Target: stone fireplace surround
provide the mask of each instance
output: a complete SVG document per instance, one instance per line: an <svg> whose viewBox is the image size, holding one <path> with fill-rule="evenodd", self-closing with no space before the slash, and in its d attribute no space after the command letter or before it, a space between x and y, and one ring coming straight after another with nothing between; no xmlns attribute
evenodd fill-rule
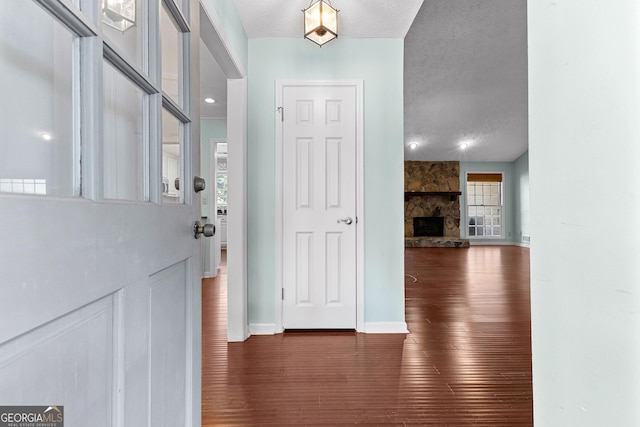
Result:
<svg viewBox="0 0 640 427"><path fill-rule="evenodd" d="M417 161L405 161L405 247L469 247L469 240L460 238L460 205L459 201L460 189L460 171L459 162L455 161L443 162ZM413 233L413 217L444 217L444 235L431 237L415 237Z"/></svg>

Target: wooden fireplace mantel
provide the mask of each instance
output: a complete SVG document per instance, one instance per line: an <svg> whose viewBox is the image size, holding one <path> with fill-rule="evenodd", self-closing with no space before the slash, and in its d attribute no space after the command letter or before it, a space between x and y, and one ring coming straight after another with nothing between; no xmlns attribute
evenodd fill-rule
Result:
<svg viewBox="0 0 640 427"><path fill-rule="evenodd" d="M455 201L457 197L461 195L461 192L454 192L451 191L447 192L404 192L404 198L406 202L412 197L422 197L426 196L435 197L449 197L449 201Z"/></svg>

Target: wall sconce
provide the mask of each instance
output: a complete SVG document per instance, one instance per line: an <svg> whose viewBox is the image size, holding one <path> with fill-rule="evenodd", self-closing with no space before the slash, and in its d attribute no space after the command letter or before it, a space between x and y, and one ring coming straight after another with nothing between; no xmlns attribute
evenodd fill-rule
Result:
<svg viewBox="0 0 640 427"><path fill-rule="evenodd" d="M304 37L321 46L337 37L338 15L338 10L333 8L330 3L320 0L303 10L304 18Z"/></svg>
<svg viewBox="0 0 640 427"><path fill-rule="evenodd" d="M106 24L114 28L123 32L135 25L135 18L136 0L102 0L102 21Z"/></svg>

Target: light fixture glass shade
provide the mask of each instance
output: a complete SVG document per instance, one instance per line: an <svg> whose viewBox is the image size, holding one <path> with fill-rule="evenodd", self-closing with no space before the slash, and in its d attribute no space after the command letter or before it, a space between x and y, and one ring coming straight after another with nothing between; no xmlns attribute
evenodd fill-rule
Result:
<svg viewBox="0 0 640 427"><path fill-rule="evenodd" d="M102 0L102 21L108 25L123 32L129 28L135 25L135 20L136 0Z"/></svg>
<svg viewBox="0 0 640 427"><path fill-rule="evenodd" d="M308 8L303 10L304 18L304 37L312 41L320 46L338 37L337 29L338 25L338 13L339 11L323 0L319 0Z"/></svg>

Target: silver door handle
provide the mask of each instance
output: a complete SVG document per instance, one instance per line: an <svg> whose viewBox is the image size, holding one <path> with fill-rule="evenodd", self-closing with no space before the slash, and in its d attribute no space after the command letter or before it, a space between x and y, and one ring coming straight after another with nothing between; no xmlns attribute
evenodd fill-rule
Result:
<svg viewBox="0 0 640 427"><path fill-rule="evenodd" d="M347 225L349 225L353 223L353 219L350 217L345 217L347 218L339 219L338 218L337 223L343 222L344 223Z"/></svg>
<svg viewBox="0 0 640 427"><path fill-rule="evenodd" d="M202 224L198 221L195 221L193 229L194 237L198 240L201 234L207 237L211 237L215 235L215 225L210 223Z"/></svg>

